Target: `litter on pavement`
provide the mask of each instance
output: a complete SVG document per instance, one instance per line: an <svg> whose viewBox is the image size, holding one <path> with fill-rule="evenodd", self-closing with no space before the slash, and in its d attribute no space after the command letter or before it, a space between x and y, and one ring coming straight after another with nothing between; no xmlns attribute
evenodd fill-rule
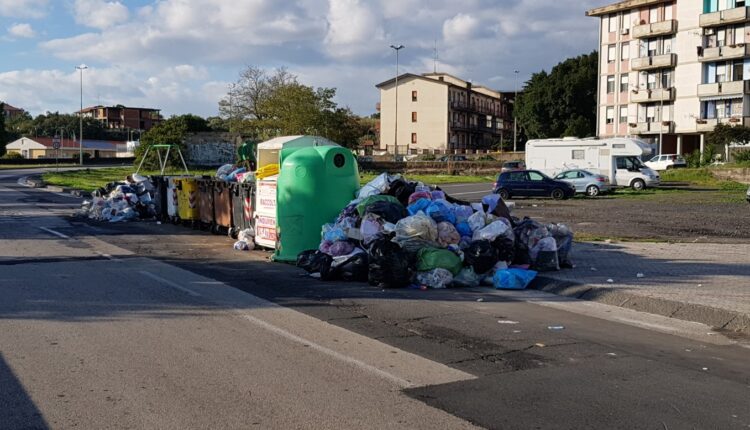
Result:
<svg viewBox="0 0 750 430"><path fill-rule="evenodd" d="M321 279L330 281L340 279L367 282L380 288L395 288L413 285L418 288L476 287L483 284L499 289L526 289L540 271L553 271L572 267L571 256L574 233L564 224L543 224L528 218L520 219L511 215L511 211L499 195L491 194L484 197L481 204L472 204L452 198L439 188L408 180L400 175L390 175L383 173L362 187L355 198L340 213L336 219L321 227L321 241L317 250L307 250L298 255L297 265L311 273L321 273Z"/></svg>

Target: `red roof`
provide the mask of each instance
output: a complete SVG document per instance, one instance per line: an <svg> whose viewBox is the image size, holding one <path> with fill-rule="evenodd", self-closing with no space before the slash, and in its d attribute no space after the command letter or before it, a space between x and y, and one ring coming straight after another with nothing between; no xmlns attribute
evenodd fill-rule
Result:
<svg viewBox="0 0 750 430"><path fill-rule="evenodd" d="M21 112L24 110L11 105L7 103L1 102L0 103L4 103L4 110L7 111L16 111Z"/></svg>
<svg viewBox="0 0 750 430"><path fill-rule="evenodd" d="M89 149L105 149L116 150L116 145L121 144L125 144L125 142L117 141L90 140L84 139L83 143L83 147ZM34 137L28 139L32 140L46 147L51 148L53 147L53 138L47 137ZM79 144L78 141L68 138L63 138L61 141L61 148L78 148Z"/></svg>

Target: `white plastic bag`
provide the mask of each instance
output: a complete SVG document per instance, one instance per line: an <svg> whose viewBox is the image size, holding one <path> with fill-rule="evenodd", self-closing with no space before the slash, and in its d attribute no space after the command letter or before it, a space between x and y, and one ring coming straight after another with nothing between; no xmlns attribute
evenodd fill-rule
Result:
<svg viewBox="0 0 750 430"><path fill-rule="evenodd" d="M472 231L475 232L485 227L486 223L486 217L483 211L477 211L469 217L467 221Z"/></svg>
<svg viewBox="0 0 750 430"><path fill-rule="evenodd" d="M483 228L474 232L472 239L474 241L483 240L487 240L491 241L495 240L498 236L506 234L506 233L510 228L508 224L499 220L495 221Z"/></svg>
<svg viewBox="0 0 750 430"><path fill-rule="evenodd" d="M363 199L374 195L378 195L384 193L388 188L394 177L389 176L387 173L383 173L362 187L359 191L357 195L358 199Z"/></svg>
<svg viewBox="0 0 750 430"><path fill-rule="evenodd" d="M437 231L437 225L433 219L422 212L418 212L416 215L404 218L396 223L396 235L393 240L409 252L415 252L426 246L436 246L438 234Z"/></svg>

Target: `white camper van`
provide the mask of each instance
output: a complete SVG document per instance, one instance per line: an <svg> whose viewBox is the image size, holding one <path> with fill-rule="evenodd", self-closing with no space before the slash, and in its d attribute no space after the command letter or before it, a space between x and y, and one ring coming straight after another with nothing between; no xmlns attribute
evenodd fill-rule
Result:
<svg viewBox="0 0 750 430"><path fill-rule="evenodd" d="M584 139L567 137L559 139L531 140L527 142L525 155L527 168L542 171L553 177L563 171L573 169L583 169L609 177L611 185L623 187L631 187L636 190L660 185L660 178L657 173L643 164L640 157L651 155L653 149L646 143L637 139L627 138L618 138L600 139L588 138Z"/></svg>

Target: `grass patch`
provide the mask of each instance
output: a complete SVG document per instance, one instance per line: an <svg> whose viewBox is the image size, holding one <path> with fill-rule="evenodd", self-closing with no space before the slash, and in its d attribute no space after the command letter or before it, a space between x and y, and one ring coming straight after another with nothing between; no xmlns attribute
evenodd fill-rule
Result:
<svg viewBox="0 0 750 430"><path fill-rule="evenodd" d="M59 172L45 172L42 177L46 184L77 189L90 192L110 182L124 180L130 174L134 173L135 169L131 167L119 167L115 168L87 169ZM191 171L190 173L196 175L215 175L215 170L205 170ZM177 175L185 173L181 170L167 170L165 174ZM144 171L140 174L147 175L159 174L159 171Z"/></svg>
<svg viewBox="0 0 750 430"><path fill-rule="evenodd" d="M577 231L575 234L575 242L603 242L610 243L625 242L667 243L671 242L670 240L655 238L634 238L615 236L610 236L591 234Z"/></svg>
<svg viewBox="0 0 750 430"><path fill-rule="evenodd" d="M714 188L730 191L746 189L746 186L737 182L718 179L713 175L710 169L706 168L699 168L695 169L677 169L665 171L660 174L662 182L686 182L694 186Z"/></svg>
<svg viewBox="0 0 750 430"><path fill-rule="evenodd" d="M416 181L431 185L437 185L459 183L479 183L494 182L495 176L458 175L429 175L407 174L403 176L410 181ZM363 185L369 182L379 175L381 173L365 172L360 173L360 183Z"/></svg>
<svg viewBox="0 0 750 430"><path fill-rule="evenodd" d="M38 168L71 167L75 167L79 164L62 164L62 163L58 165L54 164L43 164L31 165L27 164L17 165L8 164L4 165L0 165L0 170L21 169L34 169Z"/></svg>

